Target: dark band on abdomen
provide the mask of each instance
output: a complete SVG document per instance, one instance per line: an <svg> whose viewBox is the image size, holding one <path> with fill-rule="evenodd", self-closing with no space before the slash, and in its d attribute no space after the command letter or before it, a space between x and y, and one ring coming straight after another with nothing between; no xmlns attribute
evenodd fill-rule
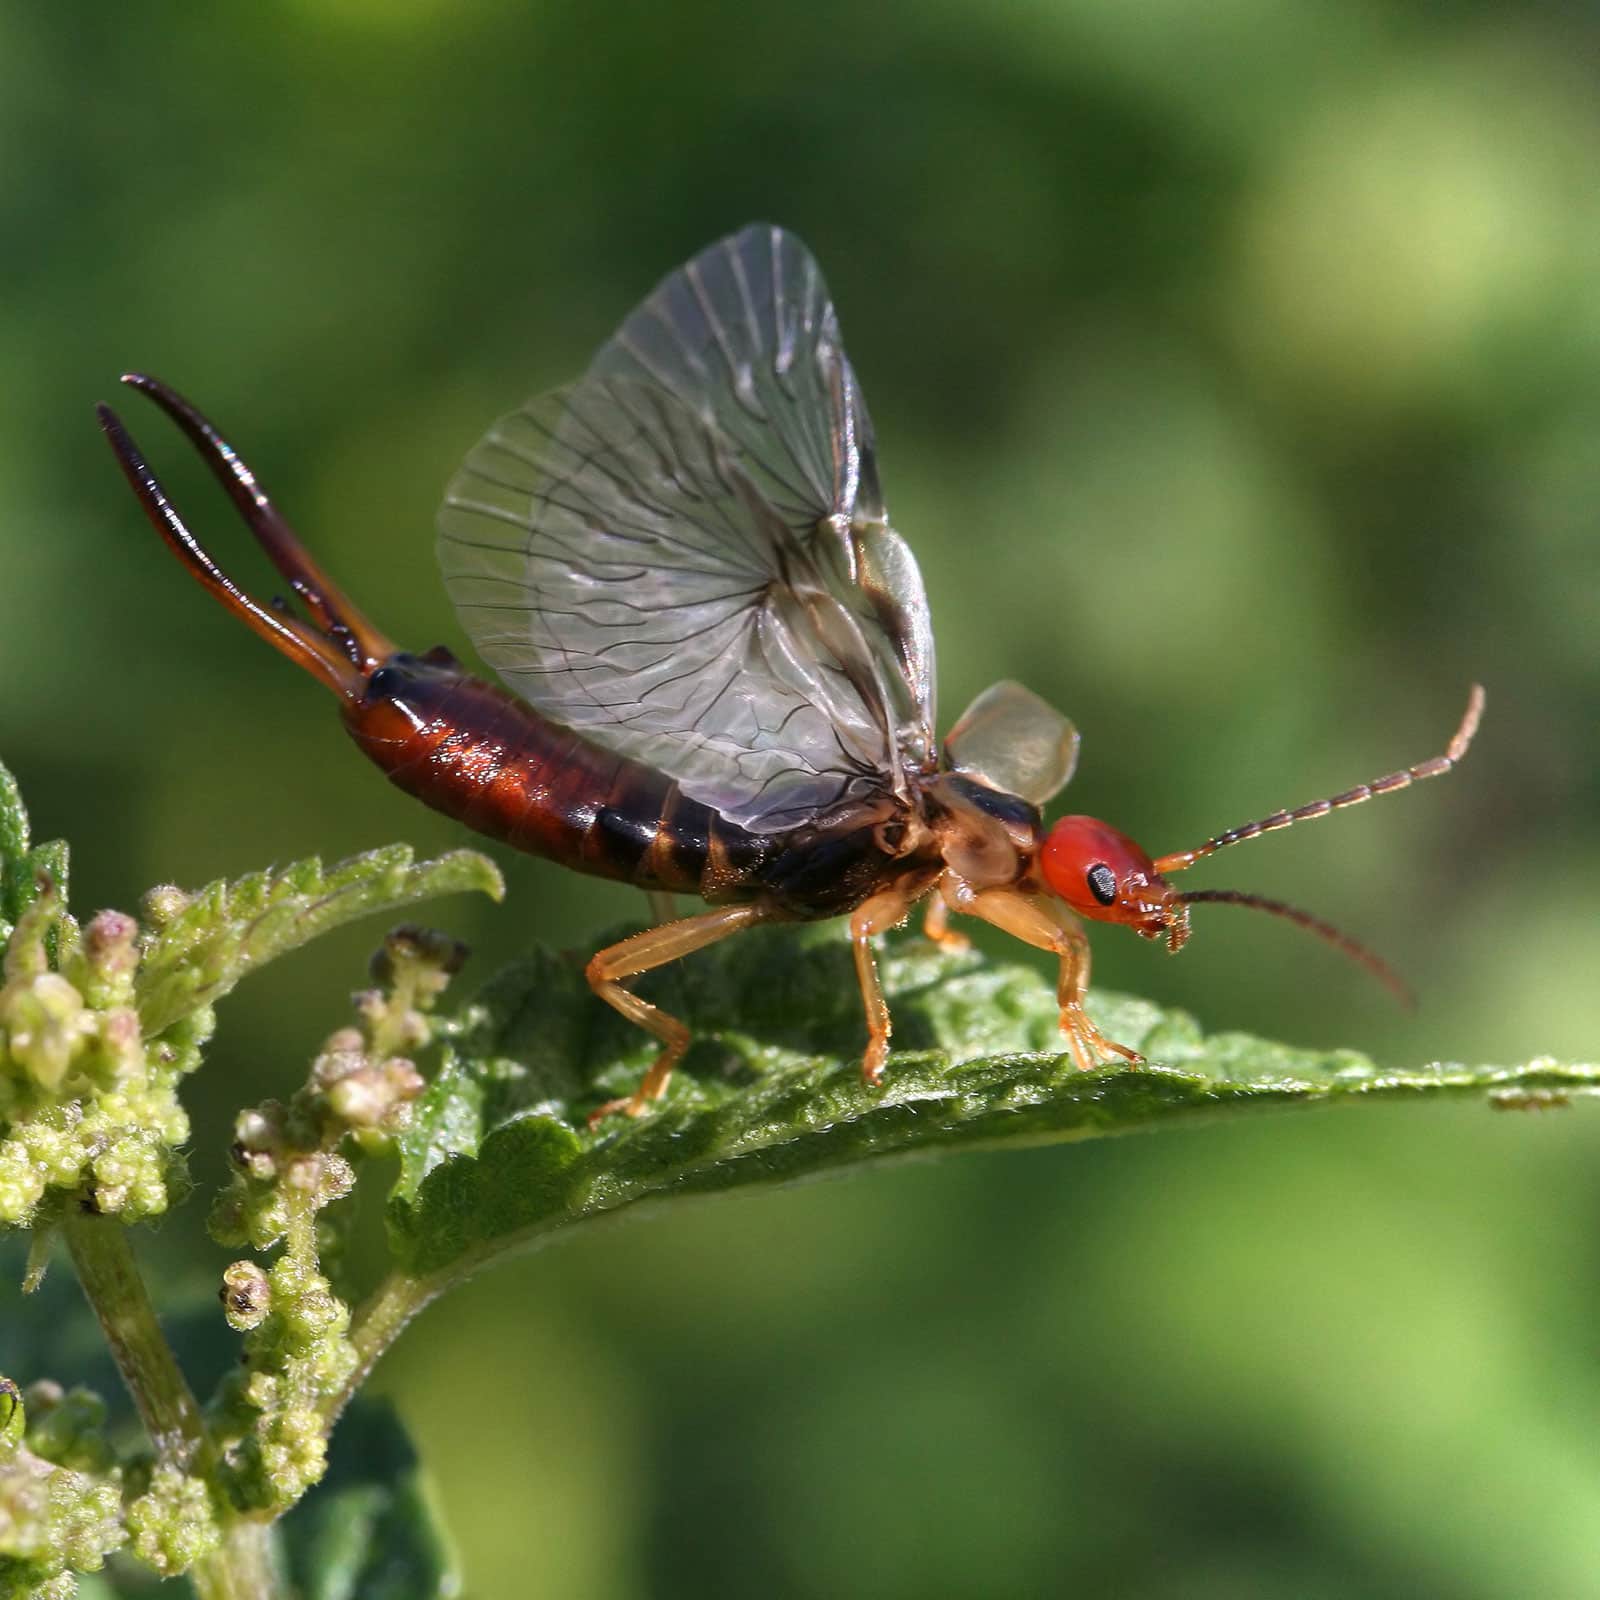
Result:
<svg viewBox="0 0 1600 1600"><path fill-rule="evenodd" d="M374 694L345 718L355 741L398 787L492 838L590 874L656 889L722 901L752 897L761 890L762 867L780 851L779 840L750 833L682 794L675 783L656 770L612 753L541 716L507 693L469 677L456 665L399 654L373 677Z"/></svg>

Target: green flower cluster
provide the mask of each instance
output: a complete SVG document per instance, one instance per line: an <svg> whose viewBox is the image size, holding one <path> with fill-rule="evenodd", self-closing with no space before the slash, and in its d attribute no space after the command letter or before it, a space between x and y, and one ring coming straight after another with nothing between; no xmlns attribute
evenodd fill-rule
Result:
<svg viewBox="0 0 1600 1600"><path fill-rule="evenodd" d="M246 1340L244 1369L226 1384L212 1425L230 1472L230 1490L244 1508L277 1509L288 1506L321 1478L326 1466L326 1429L317 1403L344 1383L356 1366L357 1354L347 1338L350 1311L315 1265L291 1248L265 1274L265 1310ZM241 1263L229 1269L236 1284ZM230 1301L229 1320L239 1323Z"/></svg>
<svg viewBox="0 0 1600 1600"><path fill-rule="evenodd" d="M134 1554L165 1578L182 1574L218 1547L222 1539L206 1483L201 1478L186 1474L172 1463L161 1463L150 1470L148 1488L129 1503L124 1516Z"/></svg>
<svg viewBox="0 0 1600 1600"><path fill-rule="evenodd" d="M426 1013L463 959L463 947L423 930L404 928L392 933L373 963L377 987L355 996L360 1026L340 1029L327 1040L304 1085L286 1105L275 1101L242 1113L235 1124L234 1178L211 1212L211 1232L220 1243L265 1251L282 1244L282 1254L268 1268L248 1259L235 1262L224 1273L221 1297L229 1324L246 1334L244 1367L224 1387L213 1421L239 1505L272 1510L289 1505L321 1478L326 1464L326 1429L319 1403L347 1383L359 1359L348 1339L349 1311L324 1274L321 1258L341 1231L319 1215L354 1189L355 1168L341 1146L358 1156L383 1148L406 1124L425 1082L404 1050L419 1049L432 1035Z"/></svg>
<svg viewBox="0 0 1600 1600"><path fill-rule="evenodd" d="M120 1479L99 1430L104 1418L104 1404L84 1390L64 1395L57 1384L37 1384L23 1398L11 1382L0 1378L0 1592L36 1600L66 1600L76 1592L75 1572L100 1570L107 1555L125 1542Z"/></svg>
<svg viewBox="0 0 1600 1600"><path fill-rule="evenodd" d="M459 959L459 949L425 933L399 933L380 957L376 988L357 997L360 1023L329 1038L301 1094L244 1114L237 1123L236 1176L215 1210L216 1235L277 1257L236 1262L223 1276L225 1319L245 1337L243 1362L202 1412L163 1334L122 1223L161 1215L187 1193L181 1149L191 1132L177 1093L213 1030L212 1004L272 958L356 917L451 889L502 887L491 864L464 851L427 863L399 845L326 868L316 858L189 893L163 885L144 897L138 919L108 910L81 925L67 912L68 850L60 840L35 846L17 784L0 764L0 1228L32 1229L24 1291L38 1287L55 1240L62 1239L149 1432L149 1448L111 1449L98 1396L45 1381L23 1391L0 1376L0 1598L69 1600L113 1551L167 1579L193 1570L205 1592L256 1592L271 1557L264 1526L324 1474L331 1397L345 1398L360 1359L349 1337L350 1312L329 1281L330 1250L346 1231L356 1158L392 1145L424 1083L408 1057L430 1036L425 1013Z"/></svg>
<svg viewBox="0 0 1600 1600"><path fill-rule="evenodd" d="M155 1044L144 1041L134 1003L134 980L140 958L139 925L123 912L103 911L79 930L49 880L15 925L0 970L0 1225L30 1225L48 1194L76 1195L97 1210L131 1221L162 1213L186 1180L176 1148L186 1140L190 1126L177 1098L178 1079L199 1063L199 1048L211 1030L210 1012L197 1011Z"/></svg>

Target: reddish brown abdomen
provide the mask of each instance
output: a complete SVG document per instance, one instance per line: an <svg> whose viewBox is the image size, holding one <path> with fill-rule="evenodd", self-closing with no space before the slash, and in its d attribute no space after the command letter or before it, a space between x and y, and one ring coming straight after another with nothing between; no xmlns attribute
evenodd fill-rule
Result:
<svg viewBox="0 0 1600 1600"><path fill-rule="evenodd" d="M777 841L733 826L708 808L683 796L674 782L648 767L619 756L550 721L507 693L470 677L442 651L423 657L398 654L371 676L364 701L346 710L345 719L354 740L397 786L476 831L590 874L711 900L741 899L759 891L762 866L780 850Z"/></svg>
<svg viewBox="0 0 1600 1600"><path fill-rule="evenodd" d="M718 902L762 898L788 917L828 917L851 909L896 877L928 867L918 859L888 857L879 843L879 825L899 809L889 798L857 801L848 811L781 835L754 834L683 794L675 782L648 766L626 759L541 716L518 698L471 677L442 649L419 658L400 652L370 676L364 700L346 708L345 721L355 741L397 786L476 831L589 874Z"/></svg>

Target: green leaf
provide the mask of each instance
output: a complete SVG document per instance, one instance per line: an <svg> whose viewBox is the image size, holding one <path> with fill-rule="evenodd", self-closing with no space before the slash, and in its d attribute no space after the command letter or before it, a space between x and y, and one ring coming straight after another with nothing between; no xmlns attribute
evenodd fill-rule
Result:
<svg viewBox="0 0 1600 1600"><path fill-rule="evenodd" d="M498 869L480 853L463 850L418 864L408 846L392 846L357 856L326 871L315 857L278 871L256 873L232 882L218 881L197 892L188 905L149 941L137 978L138 1005L145 1032L152 1035L228 992L246 973L338 926L371 913L390 910L432 896L475 888L500 899L504 889Z"/></svg>
<svg viewBox="0 0 1600 1600"><path fill-rule="evenodd" d="M7 865L22 858L28 852L30 840L29 820L15 778L4 765L0 762L0 865Z"/></svg>
<svg viewBox="0 0 1600 1600"><path fill-rule="evenodd" d="M662 1106L637 1122L612 1117L591 1135L584 1116L602 1099L634 1088L653 1051L649 1041L588 994L580 962L537 951L498 978L456 1020L443 1065L402 1141L402 1171L390 1204L390 1233L403 1271L434 1289L501 1252L534 1242L554 1230L646 1201L796 1180L858 1165L969 1148L1071 1141L1211 1117L1352 1101L1433 1097L1555 1096L1600 1088L1600 1069L1539 1061L1511 1070L1436 1065L1409 1072L1382 1072L1357 1052L1301 1050L1230 1032L1205 1038L1191 1017L1132 999L1096 993L1089 1008L1108 1036L1143 1050L1150 1065L1080 1073L1060 1050L1054 989L1035 970L945 953L913 935L891 940L882 965L899 1044L879 1090L864 1086L858 1069L865 1028L843 928L829 924L757 930L643 980L639 990L696 1027L696 1039Z"/></svg>
<svg viewBox="0 0 1600 1600"><path fill-rule="evenodd" d="M32 848L29 819L15 777L0 763L0 945L6 944L19 917L39 896L41 875L49 876L65 904L68 884L68 849L64 841L52 841Z"/></svg>
<svg viewBox="0 0 1600 1600"><path fill-rule="evenodd" d="M283 1547L297 1594L304 1600L439 1600L462 1593L455 1552L442 1528L414 1450L397 1415L387 1403L360 1398L346 1412L335 1434L328 1475L281 1525Z"/></svg>

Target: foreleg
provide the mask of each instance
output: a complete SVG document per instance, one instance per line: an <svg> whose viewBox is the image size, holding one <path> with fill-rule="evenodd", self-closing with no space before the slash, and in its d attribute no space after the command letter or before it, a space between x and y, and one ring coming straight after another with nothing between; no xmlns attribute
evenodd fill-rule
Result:
<svg viewBox="0 0 1600 1600"><path fill-rule="evenodd" d="M1088 940L1070 911L1047 898L1004 888L965 892L958 901L958 909L992 923L1033 946L1055 952L1058 957L1058 998L1061 1026L1076 1066L1087 1071L1113 1056L1139 1066L1145 1060L1138 1052L1105 1037L1088 1017L1084 1005L1089 983L1090 953Z"/></svg>

